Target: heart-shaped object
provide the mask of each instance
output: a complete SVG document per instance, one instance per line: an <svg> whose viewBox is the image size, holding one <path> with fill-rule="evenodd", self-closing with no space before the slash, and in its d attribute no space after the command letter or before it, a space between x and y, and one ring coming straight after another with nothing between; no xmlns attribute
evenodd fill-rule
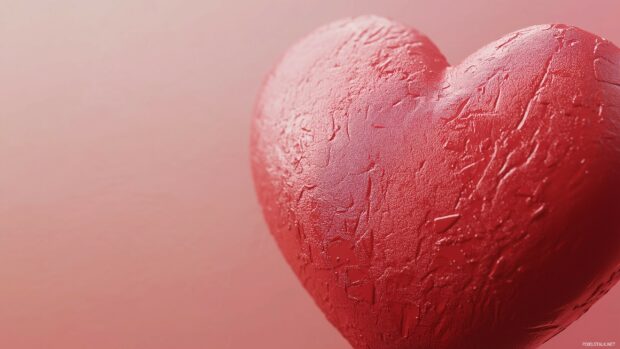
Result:
<svg viewBox="0 0 620 349"><path fill-rule="evenodd" d="M452 68L431 41L416 31L384 18L366 17L341 21L318 30L289 50L267 80L259 98L253 120L251 155L255 184L266 220L286 259L327 317L357 349L465 348L527 348L537 346L568 326L614 285L620 276L620 50L608 41L576 28L563 25L535 26L504 36Z"/></svg>

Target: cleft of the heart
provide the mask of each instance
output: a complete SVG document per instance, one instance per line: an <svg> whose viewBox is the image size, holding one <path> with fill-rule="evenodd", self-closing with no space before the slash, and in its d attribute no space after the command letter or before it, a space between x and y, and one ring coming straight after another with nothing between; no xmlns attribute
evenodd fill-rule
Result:
<svg viewBox="0 0 620 349"><path fill-rule="evenodd" d="M381 17L363 17L343 20L318 29L289 50L268 77L260 93L253 118L251 142L251 161L257 194L267 222L285 258L322 311L356 349L534 348L566 328L612 287L620 277L620 50L607 40L567 25L537 25L507 35L488 45L455 66L450 66L432 41L415 30Z"/></svg>

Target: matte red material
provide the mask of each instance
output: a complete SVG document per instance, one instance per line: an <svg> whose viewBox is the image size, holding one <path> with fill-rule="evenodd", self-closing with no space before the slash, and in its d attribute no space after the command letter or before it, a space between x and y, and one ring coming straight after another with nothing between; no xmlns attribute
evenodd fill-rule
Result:
<svg viewBox="0 0 620 349"><path fill-rule="evenodd" d="M563 25L533 26L508 35L480 50L452 68L431 41L416 31L383 18L365 17L341 21L321 28L290 49L265 82L254 116L251 148L255 185L267 222L286 259L327 317L357 349L470 348L524 348L537 346L569 325L615 284L620 275L619 191L620 187L620 50L609 42L577 28Z"/></svg>

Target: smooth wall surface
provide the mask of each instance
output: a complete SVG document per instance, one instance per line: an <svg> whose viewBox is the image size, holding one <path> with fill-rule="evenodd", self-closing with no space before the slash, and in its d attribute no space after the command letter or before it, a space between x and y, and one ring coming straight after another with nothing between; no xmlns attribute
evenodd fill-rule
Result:
<svg viewBox="0 0 620 349"><path fill-rule="evenodd" d="M265 74L285 49L297 39L322 24L343 17L365 14L385 15L415 27L430 36L454 64L484 44L520 27L557 21L577 25L620 44L620 1L605 1L366 1L223 1L173 1L133 0L87 1L1 1L0 22L0 347L13 349L136 348L160 349L237 348L346 349L348 345L322 316L283 261L265 227L253 191L248 163L248 129L253 100ZM544 349L579 348L586 341L620 341L620 286L616 287L571 327L545 345Z"/></svg>

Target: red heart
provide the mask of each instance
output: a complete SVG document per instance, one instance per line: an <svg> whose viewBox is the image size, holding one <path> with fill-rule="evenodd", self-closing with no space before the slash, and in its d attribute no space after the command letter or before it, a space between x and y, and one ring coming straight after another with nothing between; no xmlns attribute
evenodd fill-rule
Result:
<svg viewBox="0 0 620 349"><path fill-rule="evenodd" d="M566 328L616 283L620 276L620 50L611 43L579 29L563 25L535 26L512 33L478 51L459 65L451 68L439 51L423 34L376 16L341 21L318 30L289 50L264 85L254 116L251 149L254 180L266 220L289 264L328 318L357 349L468 348L533 348Z"/></svg>

